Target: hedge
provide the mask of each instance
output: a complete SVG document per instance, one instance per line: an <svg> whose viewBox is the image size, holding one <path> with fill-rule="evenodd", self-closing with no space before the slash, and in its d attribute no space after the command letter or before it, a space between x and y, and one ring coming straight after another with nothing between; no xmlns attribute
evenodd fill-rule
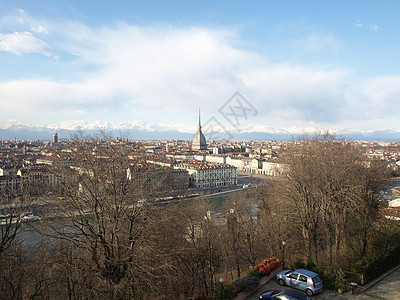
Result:
<svg viewBox="0 0 400 300"><path fill-rule="evenodd" d="M248 292L253 290L258 287L261 277L257 276L245 276L247 277L240 278L233 281L232 284L233 285L237 287L238 291L237 290L238 293L243 292Z"/></svg>
<svg viewBox="0 0 400 300"><path fill-rule="evenodd" d="M291 266L292 270L301 269L306 269L317 273L322 280L325 288L333 290L341 289L345 289L346 287L345 283L344 274L342 270L338 270L330 266L322 264L316 265L315 261L311 258L309 258L306 263L302 258L298 257L295 262Z"/></svg>
<svg viewBox="0 0 400 300"><path fill-rule="evenodd" d="M352 268L352 272L358 273L364 275L365 282L370 282L395 266L400 264L400 244L398 245L392 246L384 250L379 251L372 253L353 263Z"/></svg>

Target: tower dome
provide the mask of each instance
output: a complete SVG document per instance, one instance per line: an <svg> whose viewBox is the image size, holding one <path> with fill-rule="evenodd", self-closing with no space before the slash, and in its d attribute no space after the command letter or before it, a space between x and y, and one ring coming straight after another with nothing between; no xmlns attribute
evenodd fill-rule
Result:
<svg viewBox="0 0 400 300"><path fill-rule="evenodd" d="M193 151L202 150L207 150L207 143L203 133L202 134L201 126L200 113L200 109L199 112L199 120L198 129L194 137L192 144L192 149Z"/></svg>

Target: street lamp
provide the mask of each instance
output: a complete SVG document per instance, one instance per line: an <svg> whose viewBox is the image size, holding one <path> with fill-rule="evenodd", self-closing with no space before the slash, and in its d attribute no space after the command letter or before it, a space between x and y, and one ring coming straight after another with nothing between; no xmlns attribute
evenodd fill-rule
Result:
<svg viewBox="0 0 400 300"><path fill-rule="evenodd" d="M220 300L224 299L223 298L223 288L224 278L222 277L219 278L220 286Z"/></svg>
<svg viewBox="0 0 400 300"><path fill-rule="evenodd" d="M285 248L286 242L284 241L282 241L282 253L283 251L282 259L283 271L285 268Z"/></svg>

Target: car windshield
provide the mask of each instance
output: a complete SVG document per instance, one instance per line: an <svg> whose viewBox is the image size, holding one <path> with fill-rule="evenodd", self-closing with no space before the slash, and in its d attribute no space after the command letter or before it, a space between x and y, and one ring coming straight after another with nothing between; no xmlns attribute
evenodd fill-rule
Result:
<svg viewBox="0 0 400 300"><path fill-rule="evenodd" d="M271 294L272 295L270 296L275 295L281 292L278 290L276 290L272 292Z"/></svg>
<svg viewBox="0 0 400 300"><path fill-rule="evenodd" d="M293 271L289 270L283 274L287 275Z"/></svg>
<svg viewBox="0 0 400 300"><path fill-rule="evenodd" d="M316 283L320 282L321 280L318 276L318 275L314 277L313 276L313 281Z"/></svg>

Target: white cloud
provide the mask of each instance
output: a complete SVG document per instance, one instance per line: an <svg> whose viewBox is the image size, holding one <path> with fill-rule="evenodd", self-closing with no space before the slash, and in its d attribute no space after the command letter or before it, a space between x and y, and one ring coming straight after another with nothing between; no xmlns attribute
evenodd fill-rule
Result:
<svg viewBox="0 0 400 300"><path fill-rule="evenodd" d="M343 100L343 94L346 87L344 84L346 72L341 70L331 71L314 70L301 67L273 65L247 74L242 78L245 84L252 93L254 98L257 99L256 107L266 115L275 119L290 119L299 121L330 122L335 122L341 113L341 110L345 104Z"/></svg>
<svg viewBox="0 0 400 300"><path fill-rule="evenodd" d="M65 82L47 78L23 79L0 83L0 109L23 115L36 114L46 115L61 112L76 116L82 114L131 109L137 106L157 112L165 110L175 114L188 112L200 106L207 115L215 113L235 91L240 91L259 112L259 117L269 123L291 125L301 122L306 125L335 124L371 117L382 118L385 113L396 114L395 110L386 109L389 104L400 92L395 88L390 89L391 85L400 86L400 79L379 78L359 83L348 83L348 71L344 69L309 68L305 66L272 63L266 58L236 46L241 39L230 31L205 28L145 27L130 26L122 23L112 27L92 28L76 22L54 23L48 22L42 28L33 19L27 25L34 32L57 36L57 41L51 43L57 50L61 49L76 57L75 65L94 66L92 71L78 72L74 82ZM27 53L39 53L53 57L53 49L28 31L0 35L0 49L18 54ZM338 41L330 34L323 36L311 35L307 40L311 49L318 50L338 46ZM377 104L380 108L374 109Z"/></svg>
<svg viewBox="0 0 400 300"><path fill-rule="evenodd" d="M369 24L370 29L374 31L377 31L378 29L378 25L374 24Z"/></svg>
<svg viewBox="0 0 400 300"><path fill-rule="evenodd" d="M309 36L305 39L303 43L304 43L306 49L311 51L330 50L336 50L342 47L342 43L334 36L330 33L322 35L320 35L314 34Z"/></svg>
<svg viewBox="0 0 400 300"><path fill-rule="evenodd" d="M36 27L31 27L31 31L34 32L39 33L43 33L48 34L48 32L46 28L40 25Z"/></svg>
<svg viewBox="0 0 400 300"><path fill-rule="evenodd" d="M29 79L23 80L12 81L0 84L0 109L4 110L15 111L28 114L33 113L60 112L77 112L81 110L86 110L91 107L101 107L118 106L118 101L113 101L106 98L113 98L113 89L107 85L97 82L89 81L77 83L61 83L44 79Z"/></svg>
<svg viewBox="0 0 400 300"><path fill-rule="evenodd" d="M377 31L378 29L378 25L376 24L370 24L372 23L368 24L369 29L373 31ZM365 27L363 26L365 25L361 23L359 19L358 22L354 25L359 28Z"/></svg>
<svg viewBox="0 0 400 300"><path fill-rule="evenodd" d="M360 28L365 26L360 22L362 21L358 20L356 24L355 25L355 26Z"/></svg>
<svg viewBox="0 0 400 300"><path fill-rule="evenodd" d="M42 54L48 56L52 56L52 51L51 47L41 40L37 38L30 32L15 32L10 34L0 34L0 50L5 51L11 52L17 55L20 55L24 53L37 53Z"/></svg>
<svg viewBox="0 0 400 300"><path fill-rule="evenodd" d="M69 42L63 48L78 56L85 63L95 64L99 70L87 75L90 79L82 79L72 83L57 82L45 79L25 80L3 83L0 87L0 98L7 100L7 109L18 111L23 107L28 110L53 111L93 111L110 107L114 108L139 105L150 109L186 112L202 106L203 111L215 113L235 91L240 91L246 95L262 116L280 120L285 119L314 122L335 122L343 104L343 83L347 72L340 70L326 71L297 66L273 64L256 54L235 48L236 38L231 32L198 28L180 29L172 28L143 28L121 24L114 28L105 28L94 30L77 23L62 27L69 30L63 32Z"/></svg>
<svg viewBox="0 0 400 300"><path fill-rule="evenodd" d="M384 119L395 116L399 116L399 112L396 106L400 97L400 76L388 76L384 77L379 77L366 80L354 88L353 93L353 98L358 100L354 102L354 107L360 116L367 119Z"/></svg>

